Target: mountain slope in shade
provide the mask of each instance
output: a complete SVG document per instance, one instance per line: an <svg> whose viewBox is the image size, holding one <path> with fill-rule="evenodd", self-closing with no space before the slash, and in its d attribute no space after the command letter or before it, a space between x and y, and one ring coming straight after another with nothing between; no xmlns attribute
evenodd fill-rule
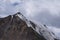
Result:
<svg viewBox="0 0 60 40"><path fill-rule="evenodd" d="M49 31L48 29L47 31L48 28L42 25L39 26L33 22L28 20L19 12L13 15L10 15L4 18L0 18L0 40L58 40L54 33Z"/></svg>

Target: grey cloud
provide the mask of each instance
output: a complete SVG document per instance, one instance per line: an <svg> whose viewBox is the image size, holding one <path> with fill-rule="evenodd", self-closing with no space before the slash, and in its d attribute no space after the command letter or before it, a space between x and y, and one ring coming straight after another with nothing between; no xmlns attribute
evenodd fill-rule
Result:
<svg viewBox="0 0 60 40"><path fill-rule="evenodd" d="M15 6L19 5L19 3L14 3L13 6Z"/></svg>
<svg viewBox="0 0 60 40"><path fill-rule="evenodd" d="M51 15L49 11L47 10L43 11L42 11L38 13L38 14L33 17L33 19L37 21L38 22L42 22L40 23L45 24L49 26L52 26L50 25L55 26L60 28L60 16L55 16Z"/></svg>

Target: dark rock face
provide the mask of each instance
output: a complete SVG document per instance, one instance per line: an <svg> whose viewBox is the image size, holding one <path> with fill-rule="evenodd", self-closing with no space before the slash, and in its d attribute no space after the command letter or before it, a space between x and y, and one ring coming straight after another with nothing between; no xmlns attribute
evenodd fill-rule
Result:
<svg viewBox="0 0 60 40"><path fill-rule="evenodd" d="M0 18L0 40L47 40L41 35L40 35L36 32L30 27L27 26L26 22L22 20L17 16L15 15L17 14L13 15L13 18L11 15L7 17L3 18ZM35 26L34 23L31 22L31 25L32 23L34 27Z"/></svg>

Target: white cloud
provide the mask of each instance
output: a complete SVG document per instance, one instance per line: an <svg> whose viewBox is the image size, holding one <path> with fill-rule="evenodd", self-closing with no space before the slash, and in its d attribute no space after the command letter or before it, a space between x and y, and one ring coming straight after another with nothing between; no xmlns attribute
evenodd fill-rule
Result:
<svg viewBox="0 0 60 40"><path fill-rule="evenodd" d="M48 28L49 30L54 32L56 35L56 36L60 37L60 28L55 27L51 26L48 26Z"/></svg>
<svg viewBox="0 0 60 40"><path fill-rule="evenodd" d="M16 3L20 3L22 1L20 0L11 0L9 1L13 4Z"/></svg>
<svg viewBox="0 0 60 40"><path fill-rule="evenodd" d="M7 4L11 3L9 4L19 3L19 5L22 3L21 7L20 5L19 8L20 9L17 9L17 7L12 11L16 10L20 10L21 10L20 7L24 8L24 10L28 16L32 16L33 18L36 14L40 14L37 12L40 12L47 9L48 11L49 9L50 14L53 15L60 16L60 12L59 14L60 10L60 1L58 0L3 0L4 3L8 2ZM12 5L11 4L9 10L11 10ZM5 4L4 8L5 6L9 6ZM9 2L9 1L10 1L11 2ZM22 2L22 1L23 1L24 2ZM14 8L14 7L13 6L13 8Z"/></svg>
<svg viewBox="0 0 60 40"><path fill-rule="evenodd" d="M35 15L34 10L35 12L35 8L33 2L27 2L25 5L26 15L31 17L32 16L33 17Z"/></svg>

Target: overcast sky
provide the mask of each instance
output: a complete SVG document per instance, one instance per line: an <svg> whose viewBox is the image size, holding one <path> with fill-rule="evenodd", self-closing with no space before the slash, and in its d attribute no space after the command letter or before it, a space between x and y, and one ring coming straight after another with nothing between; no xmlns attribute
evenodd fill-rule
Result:
<svg viewBox="0 0 60 40"><path fill-rule="evenodd" d="M59 35L60 33L60 0L0 0L0 16L4 16L2 17L9 15L11 15L19 11L20 12L26 17L30 19L31 20L33 20L38 23L46 24L47 26L51 26L50 30L53 26L53 28L54 30L52 31L57 32ZM56 30L57 31L55 31L55 30Z"/></svg>

